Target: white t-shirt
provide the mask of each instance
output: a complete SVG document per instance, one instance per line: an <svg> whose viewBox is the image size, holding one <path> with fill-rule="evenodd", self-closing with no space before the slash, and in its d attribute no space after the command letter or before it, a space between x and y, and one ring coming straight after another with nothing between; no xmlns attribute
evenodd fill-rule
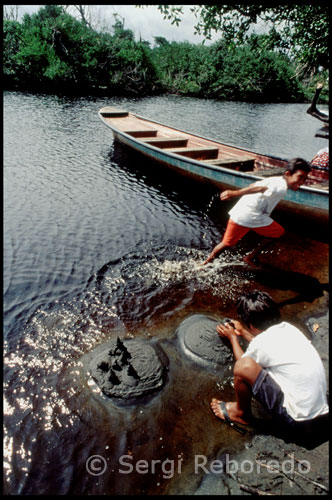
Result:
<svg viewBox="0 0 332 500"><path fill-rule="evenodd" d="M281 322L254 337L242 357L250 357L260 364L279 385L284 394L284 406L291 417L295 420L307 420L328 412L329 410L326 397L326 380L324 368L318 352L301 331L294 326L286 322Z"/></svg>
<svg viewBox="0 0 332 500"><path fill-rule="evenodd" d="M269 189L261 193L258 193L243 195L236 204L229 212L230 218L236 223L242 226L253 228L256 227L263 227L271 224L273 221L270 215L272 211L279 202L285 195L287 191L287 185L286 181L283 177L279 176L277 177L271 177L254 183L255 186L265 186Z"/></svg>

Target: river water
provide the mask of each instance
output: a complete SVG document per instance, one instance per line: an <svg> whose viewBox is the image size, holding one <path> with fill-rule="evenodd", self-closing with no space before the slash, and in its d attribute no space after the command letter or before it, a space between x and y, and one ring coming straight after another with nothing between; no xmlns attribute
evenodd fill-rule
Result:
<svg viewBox="0 0 332 500"><path fill-rule="evenodd" d="M75 98L63 96L10 92L4 93L4 433L5 465L4 486L6 494L130 494L191 493L200 480L202 472L194 469L195 456L212 457L219 448L231 450L243 446L245 438L218 422L210 411L209 402L213 396L232 397L231 373L223 378L188 361L177 349L176 328L190 314L201 313L217 319L234 314L234 301L242 292L255 288L266 290L283 303L282 314L305 329L304 319L313 307L319 307L324 297L328 249L325 243L292 233L283 245L276 244L271 251L268 271L255 273L236 264L252 243L249 239L205 268L198 267L219 239L227 220L227 210L218 202L214 188L200 185L152 164L114 144L111 132L99 120L97 112L101 106L114 105L182 129L260 152L288 158L299 156L309 160L326 142L313 137L320 124L306 113L307 104L257 104L203 100L173 96L138 99ZM92 350L117 337L158 340L169 358L168 380L164 388L150 400L122 408L91 390L86 360ZM96 456L92 471L87 465L91 456Z"/></svg>

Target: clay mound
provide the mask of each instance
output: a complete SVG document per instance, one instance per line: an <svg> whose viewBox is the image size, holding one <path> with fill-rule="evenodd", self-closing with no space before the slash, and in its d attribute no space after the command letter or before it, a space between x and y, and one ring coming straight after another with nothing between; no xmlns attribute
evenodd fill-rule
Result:
<svg viewBox="0 0 332 500"><path fill-rule="evenodd" d="M227 339L221 339L215 329L222 321L200 314L195 314L185 319L179 326L176 331L180 348L183 353L194 362L205 368L220 372L231 367L234 359L231 347Z"/></svg>
<svg viewBox="0 0 332 500"><path fill-rule="evenodd" d="M119 398L123 400L131 400L151 393L161 388L165 384L168 360L166 355L161 348L157 345L144 340L122 340L118 339L109 343L107 349L93 358L89 364L90 374L104 394L111 398Z"/></svg>

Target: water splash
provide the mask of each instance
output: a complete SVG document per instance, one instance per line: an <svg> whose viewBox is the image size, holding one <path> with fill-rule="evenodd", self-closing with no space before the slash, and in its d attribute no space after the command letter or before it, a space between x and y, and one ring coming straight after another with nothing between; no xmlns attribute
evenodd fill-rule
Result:
<svg viewBox="0 0 332 500"><path fill-rule="evenodd" d="M213 194L207 206L203 216L202 225L205 229L202 235L202 239L205 240L207 236L207 233L211 231L211 223L209 214L213 205L213 204L217 198L219 198L220 193L218 192Z"/></svg>
<svg viewBox="0 0 332 500"><path fill-rule="evenodd" d="M146 282L150 281L161 285L196 281L201 288L211 287L211 292L213 292L213 287L218 284L224 283L226 273L231 274L233 279L236 280L236 274L241 272L250 273L240 254L233 251L225 251L222 256L206 265L202 265L206 257L206 253L200 250L177 247L174 257L174 259L170 258L161 261L154 256L149 262L144 262L141 266L136 269L137 274ZM241 278L238 278L238 284L241 285Z"/></svg>

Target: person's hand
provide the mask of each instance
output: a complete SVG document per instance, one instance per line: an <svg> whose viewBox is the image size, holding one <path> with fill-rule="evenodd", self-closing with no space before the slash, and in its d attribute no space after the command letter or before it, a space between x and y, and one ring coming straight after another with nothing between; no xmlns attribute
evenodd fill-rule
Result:
<svg viewBox="0 0 332 500"><path fill-rule="evenodd" d="M232 198L232 193L234 193L230 190L227 190L220 193L220 200L223 201L227 200Z"/></svg>
<svg viewBox="0 0 332 500"><path fill-rule="evenodd" d="M217 332L221 338L228 338L230 341L232 336L240 336L240 334L237 330L233 321L233 319L231 322L227 322L224 324L219 324L216 328Z"/></svg>
<svg viewBox="0 0 332 500"><path fill-rule="evenodd" d="M254 335L245 327L243 325L240 321L236 320L231 320L234 326L235 335L240 336L246 340L246 341L251 342L251 341L254 337Z"/></svg>
<svg viewBox="0 0 332 500"><path fill-rule="evenodd" d="M233 336L242 337L249 342L252 340L253 336L246 328L244 328L240 321L233 319L224 324L220 324L216 327L217 333L218 333L220 337L225 337L229 339L233 334Z"/></svg>
<svg viewBox="0 0 332 500"><path fill-rule="evenodd" d="M237 336L242 336L245 331L245 330L242 325L241 322L235 319L232 319L230 324L233 325L234 330Z"/></svg>

